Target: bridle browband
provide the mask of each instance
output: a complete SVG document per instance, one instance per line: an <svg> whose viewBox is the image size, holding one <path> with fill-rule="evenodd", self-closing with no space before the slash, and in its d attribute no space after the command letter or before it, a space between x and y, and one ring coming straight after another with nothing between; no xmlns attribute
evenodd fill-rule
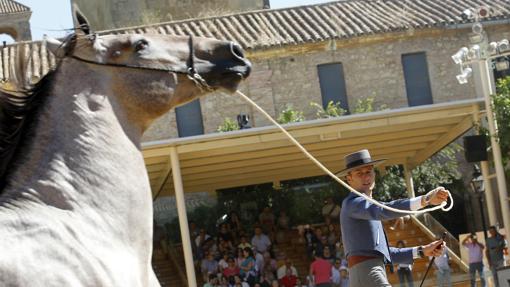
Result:
<svg viewBox="0 0 510 287"><path fill-rule="evenodd" d="M90 64L97 65L116 67L127 68L156 71L161 71L180 74L186 74L188 78L194 82L196 86L203 90L212 90L212 89L201 75L197 71L194 64L195 52L193 44L193 36L189 35L188 43L189 49L189 56L187 62L187 66L185 70L171 69L166 68L150 67L130 65L114 63L107 63L98 62L82 58L70 53L70 55L66 53L68 57ZM95 34L89 36L93 41L97 36ZM72 40L76 40L76 35L73 35Z"/></svg>

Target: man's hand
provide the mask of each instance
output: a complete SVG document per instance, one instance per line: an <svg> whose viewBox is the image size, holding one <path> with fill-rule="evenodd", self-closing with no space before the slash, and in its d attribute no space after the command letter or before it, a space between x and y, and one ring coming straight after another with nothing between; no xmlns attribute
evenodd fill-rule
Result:
<svg viewBox="0 0 510 287"><path fill-rule="evenodd" d="M422 197L422 206L433 205L439 205L444 202L447 201L449 194L447 190L443 187L438 187L433 190L429 191L426 195Z"/></svg>
<svg viewBox="0 0 510 287"><path fill-rule="evenodd" d="M424 245L423 248L423 252L424 256L432 256L436 257L440 256L443 252L443 250L445 247L443 240L442 239L433 242L427 245Z"/></svg>

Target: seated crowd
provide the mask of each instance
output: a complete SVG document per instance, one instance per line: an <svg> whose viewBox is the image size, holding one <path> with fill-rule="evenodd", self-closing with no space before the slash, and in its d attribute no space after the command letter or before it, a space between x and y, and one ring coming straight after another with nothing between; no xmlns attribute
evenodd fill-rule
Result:
<svg viewBox="0 0 510 287"><path fill-rule="evenodd" d="M215 237L208 234L205 229L197 227L195 223L190 223L191 235L195 237L193 251L197 270L205 283L204 287L232 287L236 286L247 287L258 286L262 287L331 286L348 286L348 274L342 246L339 226L329 219L334 217L338 218L339 208L334 210L326 209L326 204L322 211L327 224L318 225L313 228L308 225L304 226L298 226L298 231L301 236L298 240L305 246L303 253L308 255L310 259L314 259L309 268L309 274L300 274L289 257L281 251L276 252L275 244L289 244L288 231L290 229L288 216L282 211L277 219L269 207L264 208L253 228L253 233L249 233L242 225L238 215L234 212L230 213L226 221L219 225Z"/></svg>

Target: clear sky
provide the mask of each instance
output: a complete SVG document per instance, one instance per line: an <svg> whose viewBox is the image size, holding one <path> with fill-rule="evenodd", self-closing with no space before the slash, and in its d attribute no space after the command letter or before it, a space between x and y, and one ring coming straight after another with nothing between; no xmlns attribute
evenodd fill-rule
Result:
<svg viewBox="0 0 510 287"><path fill-rule="evenodd" d="M32 38L35 40L41 40L44 34L45 34L55 37L60 37L65 35L67 33L62 29L67 29L72 27L70 0L14 0L25 5L32 9L32 15L30 21L32 33ZM271 8L279 8L304 5L329 2L332 0L270 0ZM0 37L0 41L4 38Z"/></svg>

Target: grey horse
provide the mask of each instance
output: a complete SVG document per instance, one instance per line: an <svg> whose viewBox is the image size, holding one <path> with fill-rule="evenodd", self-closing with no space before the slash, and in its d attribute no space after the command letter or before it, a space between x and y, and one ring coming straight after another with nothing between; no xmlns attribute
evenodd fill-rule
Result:
<svg viewBox="0 0 510 287"><path fill-rule="evenodd" d="M234 92L241 81L250 74L250 64L244 57L240 47L230 42L212 39L175 36L138 34L98 36L92 33L85 18L75 11L76 32L62 41L48 40L48 48L61 59L57 67L34 86L16 91L5 89L0 93L0 263L0 286L60 287L65 286L160 286L151 266L152 244L152 200L148 177L141 152L141 136L153 120L175 107L218 89Z"/></svg>

